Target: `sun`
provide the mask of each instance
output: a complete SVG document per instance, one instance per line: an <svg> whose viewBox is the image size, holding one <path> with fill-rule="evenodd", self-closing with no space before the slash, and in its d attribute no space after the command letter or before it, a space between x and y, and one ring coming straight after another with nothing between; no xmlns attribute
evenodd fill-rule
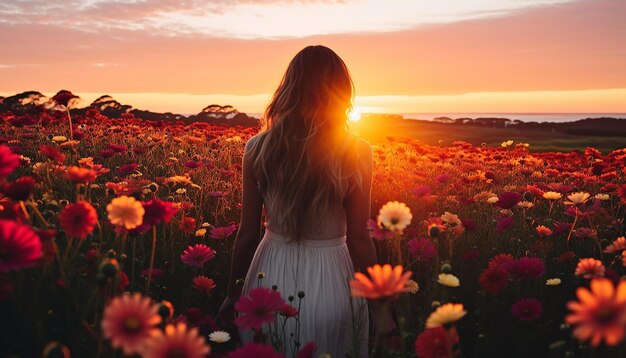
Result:
<svg viewBox="0 0 626 358"><path fill-rule="evenodd" d="M356 107L355 107L349 112L348 116L349 120L353 122L356 122L360 120L362 115L361 112L360 108Z"/></svg>

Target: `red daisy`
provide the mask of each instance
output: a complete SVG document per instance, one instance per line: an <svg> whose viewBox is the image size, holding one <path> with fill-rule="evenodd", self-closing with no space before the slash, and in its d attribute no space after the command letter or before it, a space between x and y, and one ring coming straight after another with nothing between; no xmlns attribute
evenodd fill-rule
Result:
<svg viewBox="0 0 626 358"><path fill-rule="evenodd" d="M16 223L16 222L2 219L0 222L0 272L5 272L35 266L43 256L43 249L41 241L38 235L29 226Z"/></svg>
<svg viewBox="0 0 626 358"><path fill-rule="evenodd" d="M239 328L246 329L260 329L264 323L272 323L275 319L275 313L281 310L285 304L284 300L281 296L279 292L263 287L251 289L248 296L241 297L235 305L235 309L241 313L235 322Z"/></svg>
<svg viewBox="0 0 626 358"><path fill-rule="evenodd" d="M203 244L197 244L194 246L189 246L180 256L181 259L186 265L202 268L205 263L215 257L215 251L209 247Z"/></svg>
<svg viewBox="0 0 626 358"><path fill-rule="evenodd" d="M451 328L449 331L442 327L436 327L434 328L426 329L418 336L415 342L415 348L417 356L421 358L450 358L454 357L457 350L457 346L459 342L459 338L455 328ZM450 352L452 352L452 356L450 356Z"/></svg>
<svg viewBox="0 0 626 358"><path fill-rule="evenodd" d="M540 302L536 299L532 298L522 298L516 302L512 305L511 312L514 316L520 320L529 321L538 319L541 315L542 310L542 306Z"/></svg>
<svg viewBox="0 0 626 358"><path fill-rule="evenodd" d="M509 281L509 273L501 267L497 266L487 268L480 276L479 281L481 286L485 291L489 293L496 294L502 291L508 285Z"/></svg>
<svg viewBox="0 0 626 358"><path fill-rule="evenodd" d="M13 153L10 148L4 145L0 145L0 177L5 177L18 167L19 167L20 163L20 159L19 155Z"/></svg>
<svg viewBox="0 0 626 358"><path fill-rule="evenodd" d="M173 206L173 203L164 201L158 199L154 199L146 202L142 202L145 211L144 216L143 223L150 225L156 225L162 222L169 223L174 215L178 212L178 209ZM195 227L195 221L194 223L194 229Z"/></svg>
<svg viewBox="0 0 626 358"><path fill-rule="evenodd" d="M65 206L59 216L59 222L64 231L71 237L76 237L84 240L88 235L92 233L98 221L97 213L94 207L88 202L81 201Z"/></svg>
<svg viewBox="0 0 626 358"><path fill-rule="evenodd" d="M436 246L432 243L430 239L424 238L414 238L408 241L409 251L414 258L419 261L428 261L432 259L437 256L437 250Z"/></svg>
<svg viewBox="0 0 626 358"><path fill-rule="evenodd" d="M27 200L30 196L33 188L35 184L35 179L29 176L24 176L19 178L13 182L9 183L5 183L3 190L6 196L10 198L15 201L22 201Z"/></svg>
<svg viewBox="0 0 626 358"><path fill-rule="evenodd" d="M193 282L194 286L193 287L203 292L207 293L211 291L212 289L216 287L214 280L205 276L200 275L193 278Z"/></svg>

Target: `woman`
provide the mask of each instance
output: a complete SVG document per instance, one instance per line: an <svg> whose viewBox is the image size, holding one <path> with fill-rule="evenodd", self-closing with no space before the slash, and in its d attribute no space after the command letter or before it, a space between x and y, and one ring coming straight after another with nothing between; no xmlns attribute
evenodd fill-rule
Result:
<svg viewBox="0 0 626 358"><path fill-rule="evenodd" d="M310 341L316 341L316 355L330 353L332 357L367 356L368 314L366 301L350 298L349 281L356 271L364 271L376 262L375 248L366 228L369 216L372 172L372 153L369 144L350 133L347 120L353 97L353 84L346 65L336 53L324 46L309 46L300 51L291 62L263 117L263 130L246 143L243 161L243 195L240 227L235 240L228 294L218 314L218 322L232 322L235 302L256 286L277 287L283 298L294 297L293 305L300 308L298 325L291 318L283 335L283 353L290 354ZM261 240L261 224L263 205L266 217L265 231ZM242 332L243 341L251 340L251 332ZM245 278L243 285L237 285L237 281ZM264 273L262 280L257 277L259 272Z"/></svg>

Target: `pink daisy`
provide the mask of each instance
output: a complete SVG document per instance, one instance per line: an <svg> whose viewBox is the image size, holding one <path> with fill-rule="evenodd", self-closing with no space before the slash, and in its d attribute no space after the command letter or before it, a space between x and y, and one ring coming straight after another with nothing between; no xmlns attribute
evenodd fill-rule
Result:
<svg viewBox="0 0 626 358"><path fill-rule="evenodd" d="M367 227L370 232L370 237L380 241L393 238L394 236L393 232L384 229L379 226L373 219L369 219L367 223Z"/></svg>
<svg viewBox="0 0 626 358"><path fill-rule="evenodd" d="M222 239L227 237L231 235L236 229L236 225L232 224L231 225L224 227L220 227L211 229L210 232L210 237L216 239Z"/></svg>
<svg viewBox="0 0 626 358"><path fill-rule="evenodd" d="M281 296L279 292L263 287L251 289L248 296L241 297L235 305L235 309L240 313L239 317L234 321L241 329L260 329L264 323L269 323L275 321L275 313L281 310L285 304L284 300Z"/></svg>
<svg viewBox="0 0 626 358"><path fill-rule="evenodd" d="M35 266L43 256L43 247L40 238L29 226L16 223L16 222L2 219L0 222L0 272L5 272Z"/></svg>
<svg viewBox="0 0 626 358"><path fill-rule="evenodd" d="M181 259L186 265L202 268L205 263L215 257L215 251L209 247L203 244L198 244L188 247L180 256Z"/></svg>
<svg viewBox="0 0 626 358"><path fill-rule="evenodd" d="M530 321L538 319L541 315L542 310L542 306L540 302L533 298L523 298L515 302L512 306L511 313L517 318L524 321Z"/></svg>

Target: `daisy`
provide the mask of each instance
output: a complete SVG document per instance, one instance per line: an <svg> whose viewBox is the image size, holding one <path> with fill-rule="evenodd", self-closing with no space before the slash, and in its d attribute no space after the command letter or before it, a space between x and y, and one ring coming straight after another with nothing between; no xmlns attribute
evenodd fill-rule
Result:
<svg viewBox="0 0 626 358"><path fill-rule="evenodd" d="M602 261L591 258L583 258L579 260L579 261L575 270L575 275L590 279L590 278L594 278L603 277L605 274L605 268Z"/></svg>
<svg viewBox="0 0 626 358"><path fill-rule="evenodd" d="M222 331L215 331L209 334L209 340L216 343L223 343L228 342L231 338L230 334L228 332Z"/></svg>
<svg viewBox="0 0 626 358"><path fill-rule="evenodd" d="M543 193L542 197L548 200L558 200L562 198L562 194L557 192L552 191L548 191L548 192Z"/></svg>
<svg viewBox="0 0 626 358"><path fill-rule="evenodd" d="M203 244L197 244L193 246L190 246L180 255L181 261L190 266L202 268L205 263L215 257L215 251L209 247Z"/></svg>
<svg viewBox="0 0 626 358"><path fill-rule="evenodd" d="M116 198L115 198L107 205L106 209L108 214L108 218L111 224L122 226L128 230L133 229L143 224L143 218L145 210L141 202L132 197L126 196L121 196Z"/></svg>
<svg viewBox="0 0 626 358"><path fill-rule="evenodd" d="M158 306L153 304L151 299L138 293L133 294L126 294L113 298L107 305L104 310L101 324L104 337L111 340L111 343L114 348L121 348L126 355L130 355L140 353L150 338L155 337L161 333L157 326L163 320L158 313Z"/></svg>
<svg viewBox="0 0 626 358"><path fill-rule="evenodd" d="M426 328L432 328L444 326L451 324L457 321L466 315L467 311L464 310L463 304L452 303L448 303L438 307L435 311L431 313L426 322Z"/></svg>
<svg viewBox="0 0 626 358"><path fill-rule="evenodd" d="M65 206L59 216L59 221L61 226L68 236L72 237L76 237L84 240L88 235L92 233L98 221L96 209L89 203L82 201Z"/></svg>
<svg viewBox="0 0 626 358"><path fill-rule="evenodd" d="M459 287L460 285L460 280L455 276L451 274L442 273L438 275L438 280L437 282L444 286L451 287Z"/></svg>
<svg viewBox="0 0 626 358"><path fill-rule="evenodd" d="M210 353L211 349L206 343L204 338L199 335L198 328L194 328L188 329L186 323L180 322L175 325L169 323L165 328L165 332L152 339L150 339L142 356L145 358L167 358L171 357L190 358L201 358L205 357Z"/></svg>
<svg viewBox="0 0 626 358"><path fill-rule="evenodd" d="M418 357L423 358L451 358L455 356L455 351L453 348L459 344L459 338L455 328L447 330L442 327L433 328L424 330L417 338L415 342L415 351ZM452 357L449 355L452 351Z"/></svg>
<svg viewBox="0 0 626 358"><path fill-rule="evenodd" d="M279 292L274 290L263 287L259 287L250 290L248 296L242 296L235 305L235 309L241 314L234 320L238 327L242 329L260 329L264 323L270 323L275 321L275 313L282 309L285 303Z"/></svg>
<svg viewBox="0 0 626 358"><path fill-rule="evenodd" d="M559 278L551 278L546 280L546 285L549 286L557 286L561 284L561 279Z"/></svg>
<svg viewBox="0 0 626 358"><path fill-rule="evenodd" d="M370 277L369 278L364 274L360 272L356 272L354 276L355 279L350 282L353 297L364 297L370 299L376 299L389 297L401 293L409 291L406 284L412 273L410 270L403 273L403 265L398 265L394 267L388 264L382 265L377 264L367 268Z"/></svg>
<svg viewBox="0 0 626 358"><path fill-rule="evenodd" d="M43 248L42 243L38 235L34 232L30 226L20 224L13 221L1 219L0 222L0 272L5 272L35 266L43 256Z"/></svg>
<svg viewBox="0 0 626 358"><path fill-rule="evenodd" d="M568 201L564 201L564 204L569 205L575 205L582 204L586 202L587 202L590 197L590 193L581 192L577 192L567 196Z"/></svg>
<svg viewBox="0 0 626 358"><path fill-rule="evenodd" d="M523 298L513 303L511 310L512 315L520 320L525 321L532 321L540 318L542 310L542 306L540 302L533 298Z"/></svg>
<svg viewBox="0 0 626 358"><path fill-rule="evenodd" d="M566 323L574 325L573 336L582 342L591 341L592 346L597 346L603 341L610 346L618 345L623 340L626 328L626 280L621 280L616 288L611 280L604 278L597 278L591 280L591 290L580 286L576 292L579 301L568 301L567 306L571 312L565 319Z"/></svg>
<svg viewBox="0 0 626 358"><path fill-rule="evenodd" d="M193 280L194 288L195 288L203 292L208 293L214 288L216 287L214 280L205 276L199 275L201 276L196 276Z"/></svg>
<svg viewBox="0 0 626 358"><path fill-rule="evenodd" d="M619 237L604 249L604 253L614 253L626 250L626 237L622 236L620 237Z"/></svg>
<svg viewBox="0 0 626 358"><path fill-rule="evenodd" d="M391 201L387 203L380 209L378 217L378 225L398 234L402 234L402 231L410 224L412 217L410 210L405 204L397 201Z"/></svg>

